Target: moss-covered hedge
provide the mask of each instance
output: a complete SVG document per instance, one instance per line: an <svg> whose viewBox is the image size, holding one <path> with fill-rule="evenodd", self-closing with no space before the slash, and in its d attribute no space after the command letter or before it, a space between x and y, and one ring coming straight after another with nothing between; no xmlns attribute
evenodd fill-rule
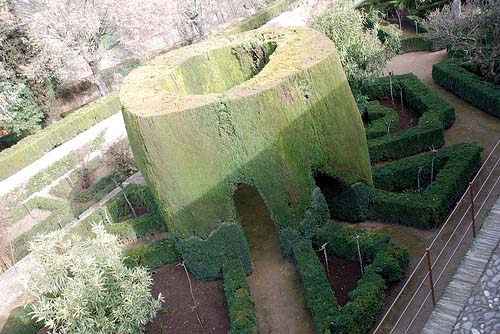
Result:
<svg viewBox="0 0 500 334"><path fill-rule="evenodd" d="M127 266L132 267L138 265L146 267L149 269L155 269L167 264L182 260L181 256L177 250L173 239L167 238L162 240L156 241L143 245L134 248L128 249L123 252L124 262Z"/></svg>
<svg viewBox="0 0 500 334"><path fill-rule="evenodd" d="M139 207L146 208L150 212L158 212L158 207L149 187L136 184L129 184L124 190L125 194L133 207ZM105 204L108 212L108 216L111 221L115 222L128 215L132 214L130 207L128 204L122 191Z"/></svg>
<svg viewBox="0 0 500 334"><path fill-rule="evenodd" d="M382 106L380 104L378 101L372 101L367 104L366 117L369 122L370 122L368 126L365 130L366 138L368 140L384 136L388 134L388 126L390 130L395 129L398 125L399 118L397 113L394 109Z"/></svg>
<svg viewBox="0 0 500 334"><path fill-rule="evenodd" d="M43 129L38 132L23 139L10 148L0 152L0 181L15 173L40 158L49 151L60 145L108 117L120 111L120 102L117 93L112 93L107 96L87 106L82 108L61 120Z"/></svg>
<svg viewBox="0 0 500 334"><path fill-rule="evenodd" d="M163 220L160 214L156 212L153 213L145 214L136 218L129 219L123 222L119 223L110 224L106 226L107 231L115 235L122 240L135 240L138 238L159 233L166 231L166 225Z"/></svg>
<svg viewBox="0 0 500 334"><path fill-rule="evenodd" d="M403 94L403 101L405 105L411 108L416 112L421 115L417 126L413 128L370 140L368 142L368 146L370 157L373 162L391 159L395 159L410 155L427 150L430 146L439 147L444 146L444 135L443 130L451 126L455 119L455 114L454 107L445 101L423 83L413 74L405 74L392 77L394 98L399 98L401 87ZM364 94L373 100L390 99L390 77L384 77L378 78L366 84L363 89Z"/></svg>
<svg viewBox="0 0 500 334"><path fill-rule="evenodd" d="M356 288L349 293L349 302L341 308L332 291L324 270L310 241L305 239L298 241L294 248L294 258L303 284L308 306L311 312L317 333L338 333L342 334L363 333L368 333L370 329L382 310L385 295L384 290L388 284L400 280L409 266L409 255L407 250L392 243L388 236L377 234L372 234L335 224L329 224L320 229L315 238L316 245L327 243L328 252L349 261L358 261L357 247L355 235L360 234L360 247L365 267L363 277L359 280Z"/></svg>
<svg viewBox="0 0 500 334"><path fill-rule="evenodd" d="M230 319L231 321L231 334L257 334L258 332L255 304L251 296L250 288L246 276L246 272L240 260L230 260L223 267L224 289L228 305Z"/></svg>
<svg viewBox="0 0 500 334"><path fill-rule="evenodd" d="M467 143L440 149L436 156L435 167L435 179L432 186L419 193L409 188L414 188L417 182L417 169L422 166L421 183L426 185L430 178L431 153L427 153L373 168L376 187L370 205L370 216L374 219L425 229L433 228L441 224L454 204L466 189L469 182L481 167L481 149L477 144Z"/></svg>
<svg viewBox="0 0 500 334"><path fill-rule="evenodd" d="M362 121L333 43L320 33L304 28L288 29L258 30L236 35L222 36L160 56L149 63L133 71L125 80L120 93L127 130L137 164L157 200L172 235L184 241L194 235L203 241L224 222L235 222L237 218L232 196L238 184L245 183L256 187L264 200L276 225L280 228L299 225L308 207L315 184L313 175L315 171L334 176L349 185L361 181L371 185L371 170ZM202 256L208 256L210 251L200 249L195 258L182 252L188 266L190 260L196 261L190 268L200 276L213 278L213 274L221 274L221 263L215 263L209 258L203 261ZM205 266L211 262L215 268L194 270L199 264ZM241 257L244 264L249 262Z"/></svg>
<svg viewBox="0 0 500 334"><path fill-rule="evenodd" d="M464 100L472 104L496 117L500 117L500 86L487 82L481 77L467 70L460 65L458 61L450 59L433 65L432 76L434 81L438 84L449 90Z"/></svg>
<svg viewBox="0 0 500 334"><path fill-rule="evenodd" d="M417 35L406 35L401 38L401 53L413 52L420 51L434 51L434 46L432 42L426 38L426 34L419 34Z"/></svg>

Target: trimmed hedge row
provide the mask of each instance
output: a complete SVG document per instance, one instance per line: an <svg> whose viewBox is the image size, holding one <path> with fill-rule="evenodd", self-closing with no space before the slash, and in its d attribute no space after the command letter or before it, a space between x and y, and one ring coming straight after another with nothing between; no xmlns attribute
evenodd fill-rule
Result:
<svg viewBox="0 0 500 334"><path fill-rule="evenodd" d="M108 117L120 111L120 105L118 93L112 93L107 96L88 106L82 108L63 119L30 136L26 137L10 148L0 152L0 181L5 179L40 158L47 152L60 145Z"/></svg>
<svg viewBox="0 0 500 334"><path fill-rule="evenodd" d="M253 266L249 246L241 225L238 223L222 223L219 227L210 234L206 240L202 239L196 236L192 236L188 239L181 239L177 241L177 248L185 261L188 268L198 280L209 281L217 279L222 276L222 265L227 262L234 259L239 259L242 263L245 269L246 273L250 273Z"/></svg>
<svg viewBox="0 0 500 334"><path fill-rule="evenodd" d="M428 15L431 12L437 9L441 8L445 5L451 2L451 0L439 0L441 1L436 1L432 3L422 6L419 7L413 10L412 9L411 15L413 16L424 17Z"/></svg>
<svg viewBox="0 0 500 334"><path fill-rule="evenodd" d="M368 103L366 113L366 117L370 124L365 130L367 140L377 138L388 134L387 128L390 123L390 129L394 129L398 126L398 122L399 118L397 113L394 109L382 106L380 104L378 101L372 101Z"/></svg>
<svg viewBox="0 0 500 334"><path fill-rule="evenodd" d="M390 163L373 169L375 184L383 189L375 189L370 206L370 218L375 219L380 219L384 221L426 229L433 228L441 224L456 201L466 189L469 182L480 168L481 162L480 154L482 150L479 145L472 143L465 143L441 149L437 154L436 171L437 175L432 186L423 192L409 191L398 193L391 191L407 189L416 183L418 166L424 166L423 180L428 179L430 174L429 167L431 159L429 153Z"/></svg>
<svg viewBox="0 0 500 334"><path fill-rule="evenodd" d="M315 327L317 334L331 333L330 329L340 314L340 307L337 300L334 295L325 272L309 240L303 239L296 243L293 249L293 253L295 261L304 289L305 296L307 301L307 306L310 311Z"/></svg>
<svg viewBox="0 0 500 334"><path fill-rule="evenodd" d="M443 128L447 128L451 126L455 119L455 114L454 107L445 101L423 83L413 74L405 74L392 77L393 95L397 97L402 88L404 103L416 112L421 115L417 126L413 128L386 136L373 139L368 141L368 147L370 155L370 159L374 162L390 159L395 159L421 152L426 150L433 145L436 147L440 147L444 145L444 135ZM373 100L390 99L390 77L376 78L363 86L363 93Z"/></svg>
<svg viewBox="0 0 500 334"><path fill-rule="evenodd" d="M417 35L406 35L401 38L401 53L413 52L418 51L433 51L434 47L433 42L427 39L425 34L419 34Z"/></svg>
<svg viewBox="0 0 500 334"><path fill-rule="evenodd" d="M133 267L138 265L146 267L149 269L155 269L167 264L181 260L182 258L176 248L174 240L169 238L142 245L134 248L128 249L123 252L124 262L128 267Z"/></svg>
<svg viewBox="0 0 500 334"><path fill-rule="evenodd" d="M150 189L144 186L136 184L130 184L123 190L133 207L142 207L147 208L149 212L158 212L158 207ZM108 214L112 222L116 222L121 218L126 216L132 213L128 204L122 191L106 203Z"/></svg>
<svg viewBox="0 0 500 334"><path fill-rule="evenodd" d="M417 16L413 15L408 15L404 17L404 21L409 25L413 26L417 25L417 29L418 33L426 33L427 31L423 22L423 19Z"/></svg>
<svg viewBox="0 0 500 334"><path fill-rule="evenodd" d="M76 199L80 202L86 202L91 200L100 201L103 197L117 187L115 182L121 183L127 179L127 176L120 172L115 170L109 175L103 177L86 189L82 189L75 194Z"/></svg>
<svg viewBox="0 0 500 334"><path fill-rule="evenodd" d="M332 291L324 270L309 240L303 239L297 242L294 248L294 257L303 285L308 305L318 334L331 333L349 334L356 333L368 333L371 327L381 312L384 301L386 284L394 282L402 278L409 264L409 255L407 250L392 243L388 236L377 234L370 234L363 231L356 231L350 228L334 224L329 224L322 228L315 239L320 244L327 242L327 248L329 252L349 261L357 261L357 249L355 237L356 233L361 235L360 244L365 265L363 277L359 280L356 288L349 293L350 300L345 306L340 307Z"/></svg>
<svg viewBox="0 0 500 334"><path fill-rule="evenodd" d="M250 288L246 277L246 273L241 261L236 259L227 262L223 267L224 290L228 305L229 313L231 324L231 334L254 334L258 333L256 312L255 308L255 304L251 296Z"/></svg>
<svg viewBox="0 0 500 334"><path fill-rule="evenodd" d="M487 82L481 77L465 69L455 60L450 59L433 65L432 76L434 81L438 84L449 90L464 100L494 116L500 118L500 86Z"/></svg>
<svg viewBox="0 0 500 334"><path fill-rule="evenodd" d="M106 226L107 231L117 236L121 240L135 240L138 238L159 233L166 231L166 225L163 221L161 215L156 212L154 213L144 214L144 215L134 218L125 221L120 223L110 224Z"/></svg>

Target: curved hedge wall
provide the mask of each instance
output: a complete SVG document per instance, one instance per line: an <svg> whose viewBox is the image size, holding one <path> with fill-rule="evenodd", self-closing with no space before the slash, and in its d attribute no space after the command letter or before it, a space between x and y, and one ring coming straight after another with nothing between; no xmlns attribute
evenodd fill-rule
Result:
<svg viewBox="0 0 500 334"><path fill-rule="evenodd" d="M312 191L315 187L313 171L334 176L347 184L359 182L372 183L370 166L363 124L334 46L326 37L310 29L293 29L259 30L231 36L223 36L160 56L150 63L132 72L125 80L120 94L126 126L137 163L155 196L172 234L177 238L186 239L192 236L202 240L224 222L237 222L232 197L238 183L246 183L256 187L264 199L274 221L279 227L298 225L310 203ZM189 266L189 257L180 249Z"/></svg>
<svg viewBox="0 0 500 334"><path fill-rule="evenodd" d="M434 81L438 84L449 90L461 98L494 116L500 118L500 86L487 82L481 77L465 69L455 60L450 59L433 65L432 76Z"/></svg>
<svg viewBox="0 0 500 334"><path fill-rule="evenodd" d="M448 103L424 84L413 74L404 74L392 76L393 90L393 95L395 99L399 99L400 93L400 89L402 89L403 100L405 105L411 108L421 116L416 127L384 136L375 138L368 141L368 148L370 153L370 157L373 162L399 158L421 152L426 151L430 146L439 147L444 146L444 134L443 130L451 126L455 119L455 111L453 106ZM373 100L390 99L390 77L376 78L363 87L363 93Z"/></svg>

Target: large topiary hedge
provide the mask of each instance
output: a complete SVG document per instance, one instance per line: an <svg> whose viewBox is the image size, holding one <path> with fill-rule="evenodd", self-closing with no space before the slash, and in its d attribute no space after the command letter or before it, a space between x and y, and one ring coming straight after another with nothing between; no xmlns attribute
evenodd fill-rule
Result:
<svg viewBox="0 0 500 334"><path fill-rule="evenodd" d="M370 218L426 229L435 227L441 224L454 204L467 188L469 182L479 169L481 164L481 149L477 144L465 143L441 149L436 153L434 172L435 179L430 187L426 186L430 184L432 158L431 153L424 154L379 166L374 168L375 189L370 206ZM420 193L415 190L417 183L418 168L422 168L420 180L423 187Z"/></svg>
<svg viewBox="0 0 500 334"><path fill-rule="evenodd" d="M376 138L368 141L368 146L371 160L375 162L390 159L395 159L410 155L427 150L430 146L440 147L444 145L444 134L443 130L451 126L455 119L455 114L454 107L445 101L423 83L413 74L405 74L392 77L393 97L398 99L402 88L403 101L405 105L411 108L416 112L421 115L417 126L407 130L398 132L385 136ZM389 99L391 90L390 77L385 77L376 79L364 85L363 91L370 99L374 100Z"/></svg>
<svg viewBox="0 0 500 334"><path fill-rule="evenodd" d="M487 82L481 77L469 71L460 65L457 60L450 59L433 65L432 76L434 81L438 84L449 90L463 99L496 117L500 117L500 86Z"/></svg>
<svg viewBox="0 0 500 334"><path fill-rule="evenodd" d="M241 182L255 186L263 197L276 224L280 227L298 225L309 205L312 191L315 187L313 173L317 171L334 176L349 185L361 181L371 185L371 172L363 125L334 46L326 37L310 29L295 29L258 30L236 35L223 36L162 55L132 72L125 80L120 94L126 126L137 163L156 197L172 234L183 241L192 236L204 241L221 223L237 221L232 198L234 189ZM208 256L211 252L200 250L198 263L213 263L215 267L207 271L207 277L221 273L221 263L216 265ZM187 264L193 272L201 272L195 269L186 247L180 247ZM234 234L235 243L240 244L240 235Z"/></svg>

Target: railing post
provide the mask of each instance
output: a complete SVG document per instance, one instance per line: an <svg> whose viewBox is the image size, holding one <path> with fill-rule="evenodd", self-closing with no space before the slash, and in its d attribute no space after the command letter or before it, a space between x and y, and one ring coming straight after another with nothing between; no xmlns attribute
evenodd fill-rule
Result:
<svg viewBox="0 0 500 334"><path fill-rule="evenodd" d="M432 270L430 256L430 248L427 248L426 251L427 267L428 265L429 279L431 292L431 296L433 305L434 308L436 304L435 299L434 285L433 283Z"/></svg>
<svg viewBox="0 0 500 334"><path fill-rule="evenodd" d="M473 237L476 238L476 234L475 217L474 200L473 185L471 181L469 184L469 190L471 206L471 210L472 226Z"/></svg>

